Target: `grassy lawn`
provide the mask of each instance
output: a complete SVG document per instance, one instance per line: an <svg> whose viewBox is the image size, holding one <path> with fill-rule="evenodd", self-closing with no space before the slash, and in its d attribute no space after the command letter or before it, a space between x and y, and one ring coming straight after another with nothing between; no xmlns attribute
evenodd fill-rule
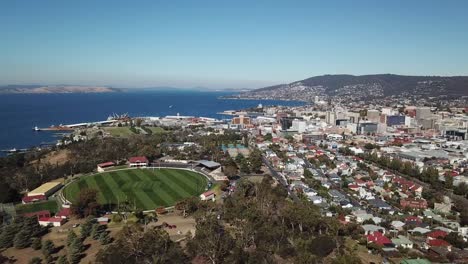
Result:
<svg viewBox="0 0 468 264"><path fill-rule="evenodd" d="M26 213L39 211L44 210L48 210L53 213L56 213L58 210L58 205L56 201L55 200L51 200L49 201L39 202L28 204L19 204L15 206L16 208L17 214L22 214Z"/></svg>
<svg viewBox="0 0 468 264"><path fill-rule="evenodd" d="M164 133L166 132L163 128L159 127L146 127L151 130L153 134Z"/></svg>
<svg viewBox="0 0 468 264"><path fill-rule="evenodd" d="M131 170L111 171L84 177L79 179L67 186L64 190L65 197L72 202L77 196L80 189L87 188L92 188L98 190L98 199L101 204L106 205L111 209L119 202L126 201L140 209L145 210L150 210L162 206L173 206L176 202L185 198L198 195L205 191L207 184L207 179L203 176L197 173L185 170L171 169L129 169Z"/></svg>
<svg viewBox="0 0 468 264"><path fill-rule="evenodd" d="M110 133L112 136L117 137L127 137L134 134L129 128L130 127L104 127L103 130Z"/></svg>

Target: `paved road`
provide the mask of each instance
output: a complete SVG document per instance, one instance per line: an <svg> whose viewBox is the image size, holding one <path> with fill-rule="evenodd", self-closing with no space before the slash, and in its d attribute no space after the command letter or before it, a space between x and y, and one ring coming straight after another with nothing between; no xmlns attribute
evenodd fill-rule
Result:
<svg viewBox="0 0 468 264"><path fill-rule="evenodd" d="M293 200L293 201L298 202L300 201L299 197L293 192L290 191L288 187L289 187L288 184L282 175L279 174L270 163L267 158L262 155L262 159L263 163L267 166L271 173L274 178L278 180L278 181L287 191L289 195Z"/></svg>

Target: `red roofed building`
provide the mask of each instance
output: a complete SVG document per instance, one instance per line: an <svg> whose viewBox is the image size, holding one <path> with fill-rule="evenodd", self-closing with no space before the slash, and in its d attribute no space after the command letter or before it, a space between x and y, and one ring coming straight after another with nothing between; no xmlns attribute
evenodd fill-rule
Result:
<svg viewBox="0 0 468 264"><path fill-rule="evenodd" d="M66 221L67 220L59 217L43 217L38 219L40 225L43 226L50 226L48 225L57 226L62 226Z"/></svg>
<svg viewBox="0 0 468 264"><path fill-rule="evenodd" d="M139 156L141 157L133 157L129 158L129 167L146 167L150 164L149 163L148 159L144 156Z"/></svg>
<svg viewBox="0 0 468 264"><path fill-rule="evenodd" d="M70 208L62 208L56 215L55 217L57 217L66 219L71 215L71 211Z"/></svg>
<svg viewBox="0 0 468 264"><path fill-rule="evenodd" d="M104 163L98 164L97 167L97 171L100 172L104 172L106 168L109 168L115 166L115 163L113 162L106 162Z"/></svg>
<svg viewBox="0 0 468 264"><path fill-rule="evenodd" d="M429 240L433 239L444 238L448 235L447 232L440 230L437 230L433 231L427 234L427 239Z"/></svg>
<svg viewBox="0 0 468 264"><path fill-rule="evenodd" d="M367 242L370 243L374 243L380 246L382 246L392 244L392 241L388 238L384 236L381 232L377 231L374 232L366 236L367 238Z"/></svg>
<svg viewBox="0 0 468 264"><path fill-rule="evenodd" d="M434 239L426 241L427 245L431 247L450 247L451 245L447 241L440 239Z"/></svg>
<svg viewBox="0 0 468 264"><path fill-rule="evenodd" d="M200 195L201 200L205 201L206 200L211 200L215 198L215 192L213 191L208 191Z"/></svg>
<svg viewBox="0 0 468 264"><path fill-rule="evenodd" d="M39 201L43 201L47 199L48 198L44 195L34 195L32 196L24 196L22 199L22 203L24 204L31 203Z"/></svg>
<svg viewBox="0 0 468 264"><path fill-rule="evenodd" d="M428 205L426 200L424 199L419 199L409 198L405 198L407 199L402 199L400 200L400 204L402 208L421 209L426 209Z"/></svg>
<svg viewBox="0 0 468 264"><path fill-rule="evenodd" d="M418 196L421 196L423 187L415 183L414 182L401 177L394 177L392 180L392 182L402 189L402 191L409 191L413 193Z"/></svg>
<svg viewBox="0 0 468 264"><path fill-rule="evenodd" d="M349 189L354 191L358 191L360 187L358 185L354 184L349 184L348 187Z"/></svg>

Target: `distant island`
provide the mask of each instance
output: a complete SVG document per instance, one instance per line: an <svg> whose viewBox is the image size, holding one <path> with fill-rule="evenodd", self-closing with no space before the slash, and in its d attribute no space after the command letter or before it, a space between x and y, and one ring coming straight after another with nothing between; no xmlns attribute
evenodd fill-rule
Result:
<svg viewBox="0 0 468 264"><path fill-rule="evenodd" d="M67 85L57 85L53 86L45 85L8 85L4 86L0 86L0 94L54 94L83 93L109 93L120 92L120 89L103 86L89 86Z"/></svg>

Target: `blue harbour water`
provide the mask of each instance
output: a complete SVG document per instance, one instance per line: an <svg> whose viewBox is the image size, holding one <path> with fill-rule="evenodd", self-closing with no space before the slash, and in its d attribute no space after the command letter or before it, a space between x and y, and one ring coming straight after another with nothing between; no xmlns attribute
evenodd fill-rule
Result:
<svg viewBox="0 0 468 264"><path fill-rule="evenodd" d="M0 95L0 150L15 148L28 148L44 143L55 142L57 139L52 132L36 132L31 129L35 126L42 127L48 127L52 125L68 124L106 120L109 115L113 113L121 114L127 113L131 116L162 116L179 114L184 115L220 118L228 118L215 113L227 110L234 110L257 106L260 103L264 105L279 105L292 106L304 104L300 102L267 100L240 100L218 99L218 97L230 94L226 92L171 91L147 91L145 92L133 92L90 94L18 94Z"/></svg>

